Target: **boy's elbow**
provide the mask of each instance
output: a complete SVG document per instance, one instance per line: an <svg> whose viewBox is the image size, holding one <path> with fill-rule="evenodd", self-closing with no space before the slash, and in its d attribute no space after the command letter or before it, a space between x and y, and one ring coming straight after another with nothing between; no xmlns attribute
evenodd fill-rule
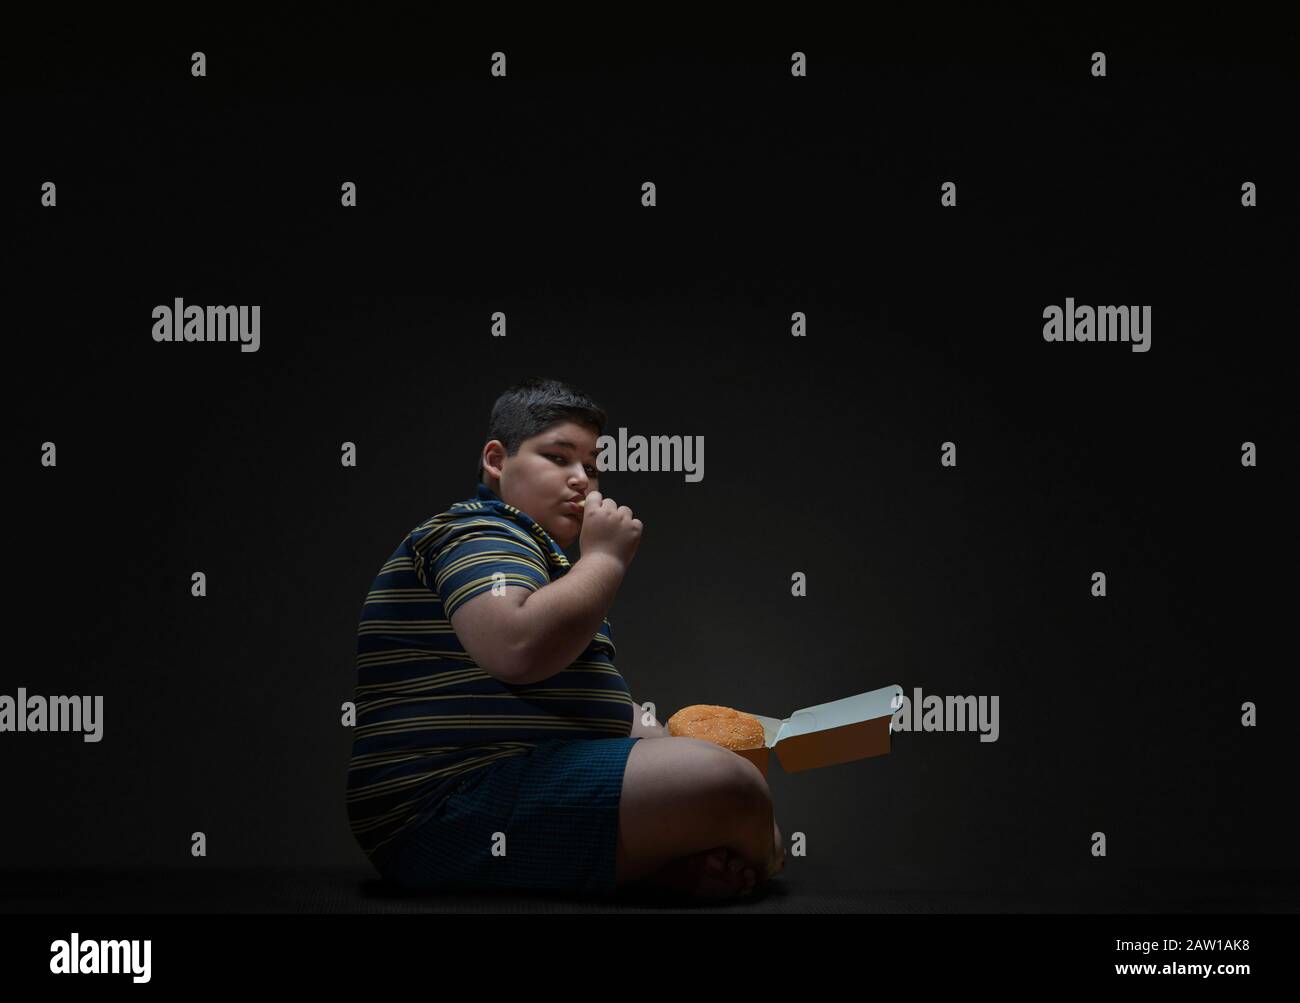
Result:
<svg viewBox="0 0 1300 1003"><path fill-rule="evenodd" d="M515 648L511 647L498 652L485 664L481 660L478 664L480 668L489 675L503 683L511 685L518 685L522 680L526 660L522 652Z"/></svg>
<svg viewBox="0 0 1300 1003"><path fill-rule="evenodd" d="M512 685L521 685L537 681L550 673L538 674L540 663L538 654L531 645L521 642L508 648L506 654L499 660L496 671L486 670L504 683Z"/></svg>
<svg viewBox="0 0 1300 1003"><path fill-rule="evenodd" d="M493 662L487 665L481 659L476 662L479 669L496 680L505 684L512 685L517 685L516 669L512 663Z"/></svg>

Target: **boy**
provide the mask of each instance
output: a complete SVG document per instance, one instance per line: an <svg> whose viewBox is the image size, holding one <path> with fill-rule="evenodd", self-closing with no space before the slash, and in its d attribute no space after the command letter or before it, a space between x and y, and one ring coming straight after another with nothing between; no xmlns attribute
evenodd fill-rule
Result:
<svg viewBox="0 0 1300 1003"><path fill-rule="evenodd" d="M642 522L597 490L596 443L607 418L598 404L561 382L531 378L505 392L494 404L474 499L453 505L409 533L381 569L365 601L358 634L357 719L347 787L348 818L355 837L381 874L403 887L552 889L607 895L620 888L673 889L711 898L746 894L781 868L784 856L767 783L752 763L709 742L668 735L657 721L647 726L613 660L616 654L606 613L639 546ZM572 565L563 552L577 541L582 557Z"/></svg>

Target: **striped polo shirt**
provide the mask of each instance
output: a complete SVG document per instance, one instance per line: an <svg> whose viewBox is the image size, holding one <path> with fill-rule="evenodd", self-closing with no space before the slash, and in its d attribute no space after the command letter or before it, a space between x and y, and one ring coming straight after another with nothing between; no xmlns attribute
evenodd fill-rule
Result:
<svg viewBox="0 0 1300 1003"><path fill-rule="evenodd" d="M538 590L568 572L570 563L558 545L536 521L479 483L474 499L457 503L413 529L382 566L366 598L359 623L357 650L356 721L347 785L347 806L352 833L368 855L418 824L434 810L468 772L525 752L545 740L626 737L631 733L634 709L628 686L614 665L615 648L606 618L584 652L566 668L544 680L524 685L508 685L478 668L451 627L450 616L466 602L493 589L495 583Z"/></svg>

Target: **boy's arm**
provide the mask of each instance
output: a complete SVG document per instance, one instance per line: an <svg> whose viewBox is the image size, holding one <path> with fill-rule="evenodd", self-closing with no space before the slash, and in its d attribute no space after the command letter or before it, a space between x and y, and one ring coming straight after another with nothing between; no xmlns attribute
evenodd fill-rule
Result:
<svg viewBox="0 0 1300 1003"><path fill-rule="evenodd" d="M513 613L506 631L515 639L507 644L515 651L508 672L510 682L520 684L539 682L559 672L581 655L593 639L612 603L626 571L625 563L602 552L593 551L576 562L566 574L542 588L528 593L522 604Z"/></svg>
<svg viewBox="0 0 1300 1003"><path fill-rule="evenodd" d="M640 738L646 738L669 737L666 727L658 722L654 715L650 714L653 724L646 726L642 719L648 712L640 704L633 700L633 710L634 714L631 733L629 737Z"/></svg>

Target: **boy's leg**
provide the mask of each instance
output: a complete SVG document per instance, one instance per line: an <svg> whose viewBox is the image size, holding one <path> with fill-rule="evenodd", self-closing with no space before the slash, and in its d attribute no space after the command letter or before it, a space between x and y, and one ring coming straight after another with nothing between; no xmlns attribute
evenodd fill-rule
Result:
<svg viewBox="0 0 1300 1003"><path fill-rule="evenodd" d="M620 805L616 881L619 886L647 880L677 864L678 875L684 859L693 857L700 868L707 864L709 851L724 850L743 867L751 867L760 882L774 873L779 856L770 790L758 769L734 753L704 740L679 737L636 742L628 756Z"/></svg>

